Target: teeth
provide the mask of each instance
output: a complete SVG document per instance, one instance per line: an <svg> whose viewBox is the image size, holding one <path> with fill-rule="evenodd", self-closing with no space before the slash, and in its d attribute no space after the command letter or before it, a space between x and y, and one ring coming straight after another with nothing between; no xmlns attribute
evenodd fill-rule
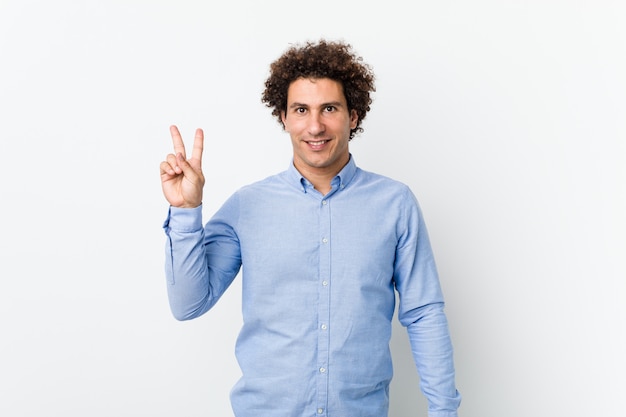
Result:
<svg viewBox="0 0 626 417"><path fill-rule="evenodd" d="M309 143L310 145L317 146L321 145L327 142L326 140L322 140L324 141L310 142Z"/></svg>

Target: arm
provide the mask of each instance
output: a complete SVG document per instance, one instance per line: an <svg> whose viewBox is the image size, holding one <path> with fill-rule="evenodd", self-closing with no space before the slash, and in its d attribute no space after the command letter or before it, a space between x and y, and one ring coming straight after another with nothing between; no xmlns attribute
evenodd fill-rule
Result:
<svg viewBox="0 0 626 417"><path fill-rule="evenodd" d="M170 129L176 154L170 154L160 166L163 192L171 206L164 227L167 237L165 249L165 269L167 280L168 296L172 313L179 320L187 320L200 316L212 307L228 287L238 272L240 265L239 245L234 233L227 223L228 217L224 218L225 224L217 228L221 233L207 233L211 229L208 223L206 232L202 226L202 189L205 181L201 168L201 162L203 146L203 133L201 129L196 130L192 159L186 160L184 144L177 128L173 125ZM225 210L229 213L236 213L238 210Z"/></svg>
<svg viewBox="0 0 626 417"><path fill-rule="evenodd" d="M407 195L407 205L404 219L400 220L401 232L396 257L394 278L399 295L400 304L398 317L401 323L407 328L413 356L420 379L421 388L428 401L429 407L429 417L456 417L461 398L455 386L455 374L453 358L453 351L444 309L444 302L436 267L425 224L419 207L413 195L410 191Z"/></svg>
<svg viewBox="0 0 626 417"><path fill-rule="evenodd" d="M167 236L165 250L165 266L168 296L171 310L177 320L189 320L200 316L212 308L230 285L239 271L241 263L239 242L231 222L238 211L235 205L236 198L232 196L208 223L205 228L202 227L201 208L185 209L170 207L168 218L163 226Z"/></svg>

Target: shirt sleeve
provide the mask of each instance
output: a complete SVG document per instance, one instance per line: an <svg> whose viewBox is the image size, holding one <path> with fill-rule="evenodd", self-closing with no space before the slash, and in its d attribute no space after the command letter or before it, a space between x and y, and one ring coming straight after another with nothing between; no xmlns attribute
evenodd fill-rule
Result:
<svg viewBox="0 0 626 417"><path fill-rule="evenodd" d="M457 417L457 410L460 404L461 397L455 386L455 373L453 359L453 350L446 317L444 311L444 300L428 235L419 204L411 192L407 191L406 207L399 228L399 239L396 255L394 278L399 296L399 320L407 329L414 359L420 379L421 389L428 401L428 417Z"/></svg>
<svg viewBox="0 0 626 417"><path fill-rule="evenodd" d="M238 273L241 265L240 247L234 228L238 211L235 198L231 197L206 225L202 228L202 206L191 209L170 207L167 218L163 225L166 236L165 255L165 271L170 309L177 320L189 320L200 316L212 308L230 285Z"/></svg>

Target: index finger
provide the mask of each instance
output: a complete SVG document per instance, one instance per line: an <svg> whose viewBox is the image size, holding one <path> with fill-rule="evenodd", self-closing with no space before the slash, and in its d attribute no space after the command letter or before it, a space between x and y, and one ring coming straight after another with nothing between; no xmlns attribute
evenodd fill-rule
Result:
<svg viewBox="0 0 626 417"><path fill-rule="evenodd" d="M185 148L182 138L178 129L177 126L173 125L171 126L170 127L170 132L172 139L174 147L175 154L181 153L184 159L186 159L186 155Z"/></svg>
<svg viewBox="0 0 626 417"><path fill-rule="evenodd" d="M195 133L194 142L192 152L192 159L197 160L198 162L198 166L201 166L203 149L204 135L202 129L198 128Z"/></svg>

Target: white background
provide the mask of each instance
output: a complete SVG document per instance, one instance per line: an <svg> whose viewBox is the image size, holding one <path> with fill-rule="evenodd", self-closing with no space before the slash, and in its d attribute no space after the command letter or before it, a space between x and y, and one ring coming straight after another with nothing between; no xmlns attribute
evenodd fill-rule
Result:
<svg viewBox="0 0 626 417"><path fill-rule="evenodd" d="M195 321L176 323L168 309L163 268L163 222L168 207L160 191L158 164L172 148L167 126L177 124L190 145L195 127L205 128L206 218L238 187L287 168L291 154L289 139L259 100L269 65L289 44L322 37L347 40L377 74L377 93L362 134L352 142L352 152L361 167L405 181L414 190L424 210L440 271L454 346L463 417L622 416L625 389L626 249L626 7L623 1L325 1L88 1L0 0L0 119L1 125L0 202L0 416L230 416L228 393L239 374L233 350L240 320L240 288L237 282L211 312ZM395 324L392 343L396 372L391 393L391 417L427 415L403 329Z"/></svg>

